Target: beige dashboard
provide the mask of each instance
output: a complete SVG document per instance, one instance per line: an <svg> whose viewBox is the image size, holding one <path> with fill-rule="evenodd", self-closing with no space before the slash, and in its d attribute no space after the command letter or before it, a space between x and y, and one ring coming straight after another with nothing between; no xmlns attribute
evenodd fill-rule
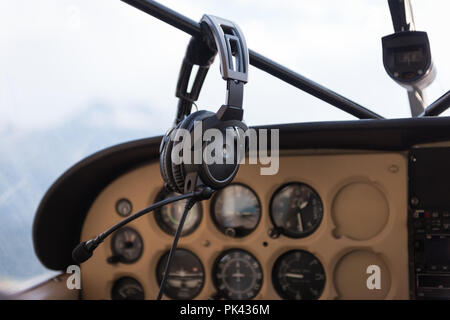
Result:
<svg viewBox="0 0 450 320"><path fill-rule="evenodd" d="M258 196L261 206L261 219L254 231L243 238L232 238L220 232L212 220L210 212L210 201L203 201L203 217L199 226L193 233L180 239L179 248L189 249L201 260L205 271L204 285L196 299L208 299L217 292L212 279L213 264L223 251L233 248L243 249L251 253L260 263L263 275L262 285L255 299L281 299L272 282L272 269L277 258L291 249L301 249L312 253L323 265L326 281L319 299L409 299L408 270L407 219L407 159L403 153L393 153L313 151L303 153L285 153L280 156L279 172L273 176L261 176L259 165L242 165L234 181L250 187ZM156 276L156 270L159 259L170 247L173 237L162 231L151 213L132 222L130 226L141 235L143 242L143 253L136 262L129 264L118 263L114 264L106 263L111 253L111 237L100 245L93 257L81 266L83 299L111 299L112 286L117 279L126 276L133 277L143 286L146 299L155 299L159 287ZM157 161L134 169L116 179L101 192L89 210L82 231L82 240L88 240L122 219L115 211L117 199L126 198L132 203L134 212L152 204L163 185ZM323 206L323 218L318 228L309 236L297 239L281 236L275 239L269 237L269 230L274 226L269 215L271 198L279 187L290 182L303 182L314 188L321 198ZM369 289L367 283L370 276L367 267L377 265L380 270L380 287Z"/></svg>

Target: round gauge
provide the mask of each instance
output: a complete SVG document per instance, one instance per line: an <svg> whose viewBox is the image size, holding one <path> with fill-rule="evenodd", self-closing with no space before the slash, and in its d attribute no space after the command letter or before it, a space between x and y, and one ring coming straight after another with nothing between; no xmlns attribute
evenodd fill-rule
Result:
<svg viewBox="0 0 450 320"><path fill-rule="evenodd" d="M132 212L132 206L131 202L127 199L125 198L121 198L123 199L118 200L115 207L116 211L120 216L125 217L129 216Z"/></svg>
<svg viewBox="0 0 450 320"><path fill-rule="evenodd" d="M272 279L274 287L277 292L283 299L298 300L314 300L319 298L323 291L325 284L325 271L320 261L312 254L303 250L293 250L285 253L278 258L275 263L272 272Z"/></svg>
<svg viewBox="0 0 450 320"><path fill-rule="evenodd" d="M239 184L232 184L217 193L213 199L211 205L212 217L215 224L220 231L226 235L233 237L243 237L249 234L256 229L261 217L261 204L255 192L245 185Z"/></svg>
<svg viewBox="0 0 450 320"><path fill-rule="evenodd" d="M186 200L179 200L179 201L166 205L159 209L155 210L155 218L158 225L164 232L170 235L175 235L177 229L180 221L185 209ZM201 203L197 203L189 212L186 218L181 235L182 236L186 236L193 233L197 228L201 221L203 213ZM163 190L157 195L156 202L178 195L177 193L168 193Z"/></svg>
<svg viewBox="0 0 450 320"><path fill-rule="evenodd" d="M142 254L143 250L143 241L141 237L137 231L129 227L124 227L115 232L111 242L111 248L113 253L113 257L117 258L117 260L123 263L132 263L138 260Z"/></svg>
<svg viewBox="0 0 450 320"><path fill-rule="evenodd" d="M203 266L199 258L193 253L185 249L177 249L173 257L168 277L165 284L164 293L166 295L170 298L180 300L187 300L195 298L201 291L204 285L205 275ZM157 279L158 283L161 283L168 258L169 252L166 252L160 259L157 266Z"/></svg>
<svg viewBox="0 0 450 320"><path fill-rule="evenodd" d="M145 300L145 295L144 290L141 284L135 279L131 277L123 277L117 280L116 280L112 288L111 292L111 296L112 300Z"/></svg>
<svg viewBox="0 0 450 320"><path fill-rule="evenodd" d="M323 215L323 206L320 197L316 191L309 186L303 183L290 183L277 190L271 200L270 209L270 214L272 222L279 231L286 236L294 238L299 238L307 236L314 232L320 225Z"/></svg>
<svg viewBox="0 0 450 320"><path fill-rule="evenodd" d="M261 289L263 281L263 272L261 266L255 257L248 252L240 249L232 249L224 252L219 256L215 263L213 271L213 281L220 295L226 298L236 300L251 299L255 297Z"/></svg>

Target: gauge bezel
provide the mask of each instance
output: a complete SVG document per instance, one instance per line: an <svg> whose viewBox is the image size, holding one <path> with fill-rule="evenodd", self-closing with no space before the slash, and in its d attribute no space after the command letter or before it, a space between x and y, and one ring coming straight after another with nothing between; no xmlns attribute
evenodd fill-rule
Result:
<svg viewBox="0 0 450 320"><path fill-rule="evenodd" d="M117 301L122 300L126 300L124 299L114 299L113 297L113 293L116 287L120 281L129 280L130 280L136 283L140 288L143 295L143 299L133 299L136 300L145 300L146 295L145 294L145 290L143 286L138 280L133 277L129 276L122 276L122 277L115 279L112 285L110 292L111 300Z"/></svg>
<svg viewBox="0 0 450 320"><path fill-rule="evenodd" d="M224 257L229 254L233 252L238 251L245 253L249 255L258 263L260 271L261 271L260 287L253 297L248 299L252 300L258 296L258 295L261 291L264 284L264 270L260 262L255 255L254 255L250 252L244 249L238 248L231 248L223 251L218 255L214 261L212 271L211 277L212 277L213 284L217 292L216 296L217 295L226 299L230 299L225 295L223 293L219 288L219 282L220 282L216 276L218 273L218 269L219 261Z"/></svg>
<svg viewBox="0 0 450 320"><path fill-rule="evenodd" d="M144 251L144 242L142 237L139 232L135 229L131 227L126 226L121 228L114 233L111 240L110 244L113 257L114 256L119 256L120 260L118 261L125 264L132 264L138 261L141 257ZM119 234L125 231L126 230L130 230L136 234L139 239L141 243L141 248L139 254L136 258L131 260L125 259L120 255L117 252L114 245L116 239Z"/></svg>
<svg viewBox="0 0 450 320"><path fill-rule="evenodd" d="M247 185L243 183L238 182L234 182L226 187L220 190L215 194L211 200L210 205L210 215L213 222L216 228L224 235L231 238L244 238L250 235L257 229L260 224L262 218L263 212L262 204L258 195L252 188ZM231 236L225 232L229 228L223 228L217 220L215 214L215 208L216 202L220 195L223 190L233 186L239 186L243 187L247 189L254 195L257 200L259 207L259 214L257 222L253 229L251 229L247 234Z"/></svg>
<svg viewBox="0 0 450 320"><path fill-rule="evenodd" d="M319 300L322 296L324 291L327 284L327 275L326 270L321 260L314 254L304 249L292 249L287 251L286 251L280 255L275 260L272 266L272 270L271 275L272 285L279 297L285 300L293 300L292 298L286 295L282 289L277 277L279 269L279 264L280 266L282 260L287 256L292 254L296 252L300 252L303 254L309 255L318 261L323 271L324 277L323 281L323 285L318 296L314 300Z"/></svg>
<svg viewBox="0 0 450 320"><path fill-rule="evenodd" d="M283 184L274 191L271 197L269 205L269 214L271 222L274 227L278 232L287 237L295 239L298 239L307 237L314 233L322 224L325 212L322 198L317 190L310 185L306 183L298 181L294 181ZM310 230L301 234L294 233L282 227L276 225L275 220L273 216L272 206L276 195L283 189L292 185L303 185L309 188L317 195L321 205L322 209L322 213L319 222Z"/></svg>
<svg viewBox="0 0 450 320"><path fill-rule="evenodd" d="M204 290L206 282L206 270L204 265L201 259L192 251L188 249L179 247L175 250L178 251L184 251L189 253L195 257L198 261L201 267L203 272L202 281L202 285L197 294L189 298L192 300L199 296L202 291ZM167 250L163 252L163 253L159 258L155 270L156 280L159 286L162 279L162 275L160 280L159 272L158 272L161 266L164 257L169 254L170 250ZM164 295L173 300L188 300L186 299L181 299L170 297L167 293L165 289L164 291ZM173 259L175 258L175 254L172 260L172 265L173 263Z"/></svg>
<svg viewBox="0 0 450 320"><path fill-rule="evenodd" d="M161 230L166 234L173 237L175 235L176 231L167 226L162 217L162 206L161 208L156 209L153 215L160 230ZM201 223L203 219L203 206L202 202L198 202L195 206L199 206L200 210L199 211L199 217L195 224L194 224L189 232L181 233L180 237L184 237L188 236L192 234L197 230ZM164 200L171 192L169 192L163 188L158 192L154 202L158 202Z"/></svg>
<svg viewBox="0 0 450 320"><path fill-rule="evenodd" d="M116 213L121 217L127 217L131 215L133 211L133 205L131 201L127 198L123 197L124 198L121 198L116 201L115 208ZM129 203L130 207L130 213L126 215L124 215L120 212L119 208L119 204L124 201L125 201Z"/></svg>

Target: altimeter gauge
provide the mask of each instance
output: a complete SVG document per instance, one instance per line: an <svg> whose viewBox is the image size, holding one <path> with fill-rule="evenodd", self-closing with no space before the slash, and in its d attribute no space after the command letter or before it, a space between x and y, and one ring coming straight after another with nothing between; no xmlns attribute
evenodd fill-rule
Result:
<svg viewBox="0 0 450 320"><path fill-rule="evenodd" d="M314 300L320 297L324 289L326 279L324 269L319 259L309 252L302 250L292 250L281 255L274 264L272 272L272 280L274 287L277 292L283 299L298 300Z"/></svg>
<svg viewBox="0 0 450 320"><path fill-rule="evenodd" d="M313 233L319 226L322 220L323 214L323 207L321 199L318 193L311 187L303 183L295 182L286 185L277 190L272 198L270 206L270 216L276 230L286 236L293 238L298 238L305 237Z"/></svg>

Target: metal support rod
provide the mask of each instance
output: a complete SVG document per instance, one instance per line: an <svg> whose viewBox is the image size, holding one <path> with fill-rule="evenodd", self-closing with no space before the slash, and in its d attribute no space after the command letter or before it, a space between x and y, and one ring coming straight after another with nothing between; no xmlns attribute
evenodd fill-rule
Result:
<svg viewBox="0 0 450 320"><path fill-rule="evenodd" d="M447 91L447 92L430 105L426 108L424 112L420 115L420 117L433 116L437 116L444 112L445 111L450 108L450 91Z"/></svg>
<svg viewBox="0 0 450 320"><path fill-rule="evenodd" d="M360 119L383 119L383 117L344 97L325 87L320 85L309 79L249 49L250 64L257 68L266 72L281 80L290 84L297 88L306 92ZM200 35L200 24L162 5L155 1L149 0L120 0L130 5L195 37Z"/></svg>
<svg viewBox="0 0 450 320"><path fill-rule="evenodd" d="M413 90L408 90L407 92L411 113L412 117L417 117L424 112L425 107L425 103L424 94L422 90L418 88L414 88Z"/></svg>
<svg viewBox="0 0 450 320"><path fill-rule="evenodd" d="M388 0L389 7L394 28L394 32L415 31L415 26L414 19L410 0Z"/></svg>
<svg viewBox="0 0 450 320"><path fill-rule="evenodd" d="M286 82L301 90L310 94L360 119L383 119L383 117L346 98L323 86L277 63L249 49L250 64L261 70L266 72L281 80Z"/></svg>
<svg viewBox="0 0 450 320"><path fill-rule="evenodd" d="M195 37L200 35L200 26L198 22L194 21L187 17L155 1L147 0L120 0L152 16L160 20L169 24L174 27L187 33Z"/></svg>

